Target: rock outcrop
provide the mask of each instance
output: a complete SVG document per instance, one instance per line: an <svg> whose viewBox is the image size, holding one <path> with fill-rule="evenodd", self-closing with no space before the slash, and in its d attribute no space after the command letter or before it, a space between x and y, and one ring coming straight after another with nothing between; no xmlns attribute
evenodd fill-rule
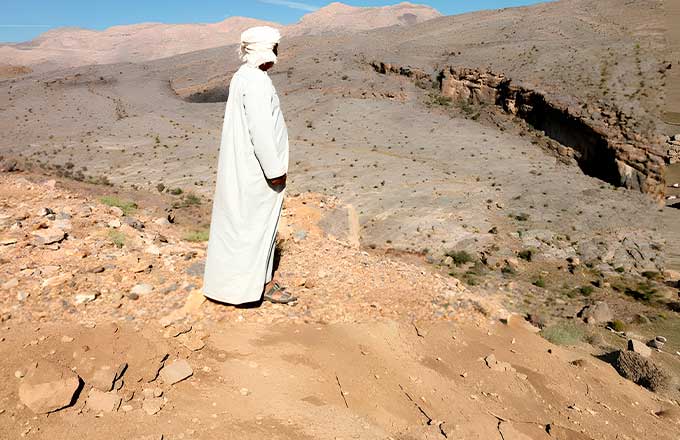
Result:
<svg viewBox="0 0 680 440"><path fill-rule="evenodd" d="M675 135L667 138L666 142L668 161L669 165L670 164L680 163L680 133Z"/></svg>
<svg viewBox="0 0 680 440"><path fill-rule="evenodd" d="M71 405L74 401L80 388L80 378L70 370L48 362L40 361L29 372L23 380L18 391L20 401L36 414L43 414L52 412Z"/></svg>
<svg viewBox="0 0 680 440"><path fill-rule="evenodd" d="M575 102L569 97L553 97L544 92L513 83L510 79L501 74L475 69L449 67L440 72L437 79L443 96L471 104L497 105L507 112L519 117L566 148L557 148L555 152L575 159L586 174L599 178L612 184L647 193L657 199L663 198L665 184L665 155L662 138L658 136L641 134L636 128L633 119L617 109L599 103L595 105Z"/></svg>
<svg viewBox="0 0 680 440"><path fill-rule="evenodd" d="M665 162L680 160L680 142L672 138L667 141L670 147L665 147L663 137L653 134L643 134L632 117L609 105L599 102L595 104L581 103L570 97L553 96L545 92L516 83L504 75L478 69L449 67L431 75L421 69L374 61L370 64L376 72L383 74L396 74L410 78L421 84L431 83L438 88L442 96L465 105L492 105L520 118L556 142L549 143L558 155L575 160L585 173L614 185L646 193L658 200L662 200L665 189Z"/></svg>
<svg viewBox="0 0 680 440"><path fill-rule="evenodd" d="M669 375L650 360L633 351L619 351L614 354L613 365L620 375L629 380L652 391L659 391L664 389L669 385L670 381Z"/></svg>

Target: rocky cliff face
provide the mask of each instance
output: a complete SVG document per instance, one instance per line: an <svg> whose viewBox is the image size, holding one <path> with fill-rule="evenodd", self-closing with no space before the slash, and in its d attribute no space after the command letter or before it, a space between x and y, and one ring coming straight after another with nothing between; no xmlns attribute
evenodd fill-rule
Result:
<svg viewBox="0 0 680 440"><path fill-rule="evenodd" d="M542 91L514 82L503 74L468 68L448 67L432 75L420 69L373 61L370 65L378 72L384 74L397 74L411 78L416 81L432 81L443 96L455 102L470 105L495 105L507 112L520 118L556 142L551 144L558 155L574 159L585 173L615 185L649 194L656 199L663 199L665 187L665 166L667 161L678 160L680 143L669 139L667 147L662 136L641 133L635 128L633 119L618 109L599 103L582 103L570 97L552 96Z"/></svg>
<svg viewBox="0 0 680 440"><path fill-rule="evenodd" d="M665 154L662 137L642 134L634 129L631 118L619 110L599 104L579 103L568 97L553 97L541 91L516 84L503 75L481 70L449 67L439 73L438 78L441 94L454 100L475 104L499 105L506 111L521 118L566 148L557 148L557 153L574 158L586 174L602 179L612 184L647 193L658 199L663 197L665 185Z"/></svg>

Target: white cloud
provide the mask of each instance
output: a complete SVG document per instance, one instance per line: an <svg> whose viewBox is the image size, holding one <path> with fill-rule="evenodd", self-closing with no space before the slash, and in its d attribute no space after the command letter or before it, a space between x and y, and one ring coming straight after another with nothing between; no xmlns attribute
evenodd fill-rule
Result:
<svg viewBox="0 0 680 440"><path fill-rule="evenodd" d="M287 7L292 9L296 9L306 11L315 11L320 8L317 6L299 2L284 0L257 0L262 3Z"/></svg>

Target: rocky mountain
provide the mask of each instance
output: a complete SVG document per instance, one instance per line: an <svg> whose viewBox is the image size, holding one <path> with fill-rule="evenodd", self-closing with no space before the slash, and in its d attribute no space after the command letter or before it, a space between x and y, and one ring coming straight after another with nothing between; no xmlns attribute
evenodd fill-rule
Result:
<svg viewBox="0 0 680 440"><path fill-rule="evenodd" d="M406 2L395 5L383 7L355 7L335 2L325 7L306 15L297 23L286 27L283 31L288 35L308 35L331 32L361 31L393 26L411 25L442 16L439 12L429 6L417 5Z"/></svg>
<svg viewBox="0 0 680 440"><path fill-rule="evenodd" d="M135 62L158 59L189 52L237 43L242 31L252 26L269 25L281 28L285 35L313 35L325 33L341 33L361 31L397 25L406 26L441 16L439 12L430 7L405 3L383 7L354 7L336 2L304 16L298 23L289 26L245 17L231 17L218 23L180 24L146 23L113 27L100 31L78 28L60 28L48 31L31 41L23 43L0 45L0 65L19 66L31 66L42 65L42 70L52 67L70 67L92 64L107 64L121 62Z"/></svg>
<svg viewBox="0 0 680 440"><path fill-rule="evenodd" d="M237 41L242 31L252 26L274 24L259 20L241 17L231 17L221 22L209 24L177 24L145 23L126 26L116 26L100 31L78 28L60 28L49 31L29 42L12 45L0 46L0 63L15 65L55 64L59 66L73 66L91 64L101 64L162 58L178 54L232 43Z"/></svg>

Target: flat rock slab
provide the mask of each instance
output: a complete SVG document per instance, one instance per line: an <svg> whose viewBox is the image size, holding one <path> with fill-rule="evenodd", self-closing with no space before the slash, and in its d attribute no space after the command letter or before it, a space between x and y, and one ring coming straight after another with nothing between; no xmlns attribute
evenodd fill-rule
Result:
<svg viewBox="0 0 680 440"><path fill-rule="evenodd" d="M65 237L65 233L63 230L56 228L48 228L35 231L31 234L34 236L36 244L47 245L55 243L62 241Z"/></svg>
<svg viewBox="0 0 680 440"><path fill-rule="evenodd" d="M98 412L112 412L117 411L120 406L122 399L114 392L104 392L92 387L89 393L86 404L89 409Z"/></svg>
<svg viewBox="0 0 680 440"><path fill-rule="evenodd" d="M651 348L642 342L638 340L634 339L628 339L628 350L637 353L642 356L646 358L651 357L652 352Z"/></svg>
<svg viewBox="0 0 680 440"><path fill-rule="evenodd" d="M146 295L152 292L154 288L152 285L148 284L137 284L132 288L130 292L131 294L142 295Z"/></svg>
<svg viewBox="0 0 680 440"><path fill-rule="evenodd" d="M95 371L88 383L99 390L107 392L112 390L115 382L122 376L127 367L127 363L123 363L114 368L109 365L99 366Z"/></svg>
<svg viewBox="0 0 680 440"><path fill-rule="evenodd" d="M37 366L29 371L19 387L19 400L35 413L40 414L49 413L70 406L74 401L80 387L80 378L70 370L48 362L40 362Z"/></svg>
<svg viewBox="0 0 680 440"><path fill-rule="evenodd" d="M189 363L184 359L179 359L169 363L163 367L159 374L164 383L172 385L181 381L193 375L193 371Z"/></svg>
<svg viewBox="0 0 680 440"><path fill-rule="evenodd" d="M148 414L151 415L157 414L163 407L165 402L163 398L148 398L143 401L142 406L143 410Z"/></svg>

